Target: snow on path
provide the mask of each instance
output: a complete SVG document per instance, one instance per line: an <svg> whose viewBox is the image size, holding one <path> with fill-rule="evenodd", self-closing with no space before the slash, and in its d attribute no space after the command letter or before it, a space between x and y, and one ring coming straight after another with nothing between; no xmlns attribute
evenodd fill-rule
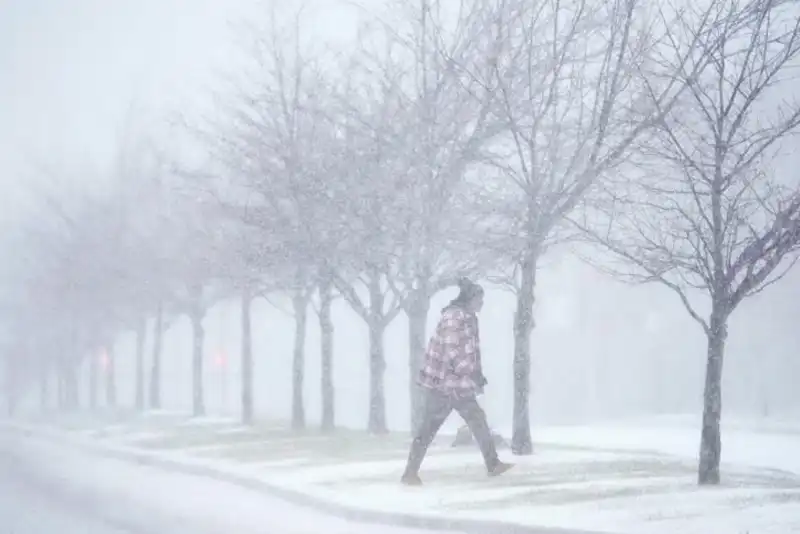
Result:
<svg viewBox="0 0 800 534"><path fill-rule="evenodd" d="M672 416L603 423L592 425L553 427L543 427L535 431L534 442L636 451L646 450L692 460L698 458L700 430L699 419L688 416ZM785 471L800 475L800 432L792 432L798 427L786 425L764 425L760 428L754 428L754 422L748 423L734 419L728 423L723 422L722 429L723 470L726 466L752 467ZM765 431L765 426L773 431Z"/></svg>
<svg viewBox="0 0 800 534"><path fill-rule="evenodd" d="M184 451L171 451L163 455L259 478L332 501L372 509L508 521L523 524L641 534L665 534L676 532L691 534L782 534L800 531L800 487L788 476L788 485L779 483L783 473L763 473L764 482L736 487L745 466L800 474L800 435L795 428L767 424L755 429L745 421L723 427L723 475L728 483L719 488L698 488L690 471L697 456L698 430L693 418L678 416L600 423L588 426L539 428L534 435L535 442L569 445L578 449L540 448L537 455L515 461L532 464L533 476L523 481L523 469L516 470L500 484L473 489L469 484L481 474L476 451L452 452L440 457L433 453L426 466L445 470L465 466L457 480L434 480L421 491L412 493L396 484L396 474L402 468L403 458L321 466L291 472L273 472L267 464L236 464L219 459L199 458ZM290 534L320 531L319 520L325 525L325 532L409 534L414 530L355 525L256 495L250 510L247 497L240 501L213 481L214 489L191 497L192 502L178 507L182 514L192 514L191 505L213 518L213 503L228 508L228 502L236 502L232 515L246 521L242 534L261 532L254 526L266 516L269 526L277 513L280 531ZM641 459L659 461L658 453L679 458L679 466L650 473L628 473L622 479L608 478L611 472L587 481L553 480L545 485L542 478L552 467L556 476L562 463L569 470L583 465L589 472L596 463ZM157 490L175 494L186 491L187 477L177 476L183 481ZM283 529L284 521L291 523L298 513L308 522L296 524L301 530ZM776 486L764 486L774 474ZM590 500L585 492L597 493ZM248 491L232 486L234 492Z"/></svg>
<svg viewBox="0 0 800 534"><path fill-rule="evenodd" d="M430 531L396 527L361 524L326 515L230 484L201 477L170 473L154 468L132 464L125 461L101 457L36 441L25 442L24 458L36 464L39 470L56 479L67 482L72 490L101 495L104 500L112 499L118 503L127 503L134 509L150 510L161 515L168 515L185 523L187 533L196 525L203 525L203 531L234 532L242 534L359 534L426 534Z"/></svg>

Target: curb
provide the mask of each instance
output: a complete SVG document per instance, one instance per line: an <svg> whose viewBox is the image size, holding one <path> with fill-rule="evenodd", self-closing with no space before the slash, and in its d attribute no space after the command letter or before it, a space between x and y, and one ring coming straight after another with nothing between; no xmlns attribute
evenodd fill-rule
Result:
<svg viewBox="0 0 800 534"><path fill-rule="evenodd" d="M64 432L54 431L4 421L0 426L5 431L15 433L26 438L53 441L106 457L181 474L206 477L265 494L296 505L314 509L326 514L350 521L379 526L391 526L434 531L461 532L470 534L610 534L598 532L560 528L528 526L491 520L467 519L455 519L442 517L371 510L332 502L325 499L276 485L257 479L211 467L164 457L154 453L115 449L77 439Z"/></svg>

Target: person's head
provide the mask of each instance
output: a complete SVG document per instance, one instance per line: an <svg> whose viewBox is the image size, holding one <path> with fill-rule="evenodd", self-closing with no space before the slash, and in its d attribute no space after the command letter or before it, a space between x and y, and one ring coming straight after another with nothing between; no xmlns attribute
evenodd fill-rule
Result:
<svg viewBox="0 0 800 534"><path fill-rule="evenodd" d="M479 312L483 306L484 290L480 285L473 282L467 278L463 278L458 281L459 292L458 296L451 303L451 305L456 305L473 312Z"/></svg>

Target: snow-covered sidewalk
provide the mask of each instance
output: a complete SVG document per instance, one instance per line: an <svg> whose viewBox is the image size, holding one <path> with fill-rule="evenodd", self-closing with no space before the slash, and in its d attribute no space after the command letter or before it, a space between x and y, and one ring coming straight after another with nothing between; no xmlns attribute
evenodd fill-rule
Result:
<svg viewBox="0 0 800 534"><path fill-rule="evenodd" d="M424 488L406 488L397 483L407 452L407 435L369 436L361 432L342 430L330 436L311 431L299 435L279 425L260 425L249 429L227 420L192 421L184 417L163 414L101 423L91 418L62 419L45 423L49 431L108 449L148 455L244 477L336 505L382 512L460 520L500 521L513 524L635 534L687 533L760 534L800 532L800 431L782 425L756 431L743 422L725 431L723 485L715 488L699 488L695 482L697 431L685 418L667 418L580 427L538 429L536 455L512 459L518 465L503 478L486 478L476 449L452 449L446 436L435 444L423 468Z"/></svg>
<svg viewBox="0 0 800 534"><path fill-rule="evenodd" d="M700 432L700 416L660 416L656 417L629 419L595 425L556 427L545 427L536 431L537 441L596 448L609 448L622 451L651 451L694 461L698 456ZM726 467L753 467L767 470L786 471L800 476L800 421L757 420L729 417L723 423L723 460Z"/></svg>

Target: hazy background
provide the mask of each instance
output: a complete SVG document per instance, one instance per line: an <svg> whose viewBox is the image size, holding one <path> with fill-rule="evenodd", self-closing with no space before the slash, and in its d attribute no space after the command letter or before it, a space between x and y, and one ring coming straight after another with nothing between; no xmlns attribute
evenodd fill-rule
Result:
<svg viewBox="0 0 800 534"><path fill-rule="evenodd" d="M29 202L28 184L47 169L60 169L58 188L99 187L113 165L125 121L131 118L158 136L151 126L177 111L189 114L200 108L240 53L229 21L243 20L257 11L256 0L17 0L2 0L0 10L0 232L11 232L22 217L36 216L37 207ZM538 281L534 331L531 411L535 422L568 423L592 419L654 413L700 413L705 362L705 337L671 292L656 286L627 287L595 271L564 252L546 256ZM796 270L782 283L751 299L734 314L725 360L724 413L800 417L800 395L796 391L800 369L800 334L796 323L800 313L800 270ZM261 299L254 306L254 342L257 415L288 417L290 408L292 317ZM361 428L367 423L367 326L339 299L334 307L337 423ZM490 383L484 403L495 427L510 427L513 296L491 287L481 316L485 372ZM239 302L217 304L206 316L206 401L209 414L238 413ZM163 400L165 409L191 409L191 340L188 319L175 321L164 339ZM390 429L408 427L408 354L405 316L401 314L387 332L387 409ZM328 10L318 11L310 38L323 40L352 39L356 10L339 10L333 2L321 2ZM306 408L310 424L319 419L319 334L312 315L307 341ZM134 405L134 344L132 335L119 338L116 349L119 402ZM428 325L434 325L440 308L455 294L451 289L433 301ZM780 169L798 169L800 155L783 159ZM219 353L228 355L223 366L215 362ZM290 309L289 302L274 301L280 308Z"/></svg>

